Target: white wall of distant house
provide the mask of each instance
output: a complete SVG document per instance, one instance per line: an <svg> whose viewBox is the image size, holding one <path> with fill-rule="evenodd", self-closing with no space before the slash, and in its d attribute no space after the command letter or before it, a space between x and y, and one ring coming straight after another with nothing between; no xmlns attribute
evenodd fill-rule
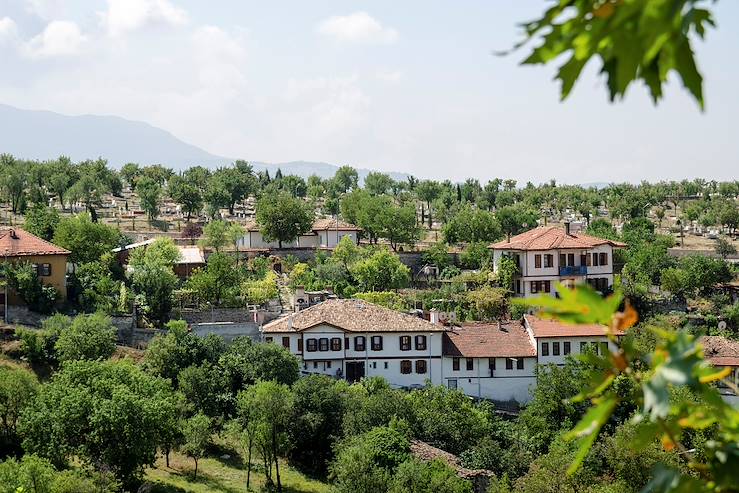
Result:
<svg viewBox="0 0 739 493"><path fill-rule="evenodd" d="M564 342L570 343L570 351L569 355L573 356L581 353L581 343L592 344L596 344L600 355L601 343L607 343L610 352L617 349L616 345L608 340L607 336L587 336L583 337L540 337L536 339L538 359L538 364L549 364L564 365L567 356L564 352ZM548 351L548 356L543 355L542 345L547 343ZM559 343L559 355L554 355L554 343Z"/></svg>
<svg viewBox="0 0 739 493"><path fill-rule="evenodd" d="M454 358L445 356L443 360L443 378L445 387L461 389L466 395L500 401L515 400L522 403L527 402L531 399L531 393L536 383L535 375L536 357L512 358L512 369L506 369L506 358L495 358L495 368L491 373L490 366L490 358L459 358L459 370L454 370ZM518 369L516 363L519 359L524 361L524 369ZM467 369L467 359L472 359L472 370Z"/></svg>

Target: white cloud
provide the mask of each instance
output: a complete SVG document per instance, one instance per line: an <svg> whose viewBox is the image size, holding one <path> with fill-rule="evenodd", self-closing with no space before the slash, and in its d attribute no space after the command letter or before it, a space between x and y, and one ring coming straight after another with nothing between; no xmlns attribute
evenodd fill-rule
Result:
<svg viewBox="0 0 739 493"><path fill-rule="evenodd" d="M188 15L186 11L173 5L169 0L108 0L108 10L99 14L110 36L119 36L127 32L134 31L148 25L160 24L177 26L186 24L188 20Z"/></svg>
<svg viewBox="0 0 739 493"><path fill-rule="evenodd" d="M392 84L400 82L403 77L403 73L398 70L394 71L386 70L381 70L376 73L375 76L379 81Z"/></svg>
<svg viewBox="0 0 739 493"><path fill-rule="evenodd" d="M8 16L0 18L0 43L13 42L17 40L18 36L17 26L15 22L10 18Z"/></svg>
<svg viewBox="0 0 739 493"><path fill-rule="evenodd" d="M339 41L345 42L362 43L382 43L387 44L395 42L398 37L397 31L391 28L383 26L375 19L366 12L361 11L344 16L332 16L322 22L318 25L317 30L320 34L331 37Z"/></svg>
<svg viewBox="0 0 739 493"><path fill-rule="evenodd" d="M26 10L40 18L46 20L50 20L60 16L63 10L62 0L26 0Z"/></svg>
<svg viewBox="0 0 739 493"><path fill-rule="evenodd" d="M68 56L78 54L88 39L81 32L77 24L73 22L56 20L49 23L44 30L44 31L30 40L25 47L25 51L28 56L35 57L43 57Z"/></svg>

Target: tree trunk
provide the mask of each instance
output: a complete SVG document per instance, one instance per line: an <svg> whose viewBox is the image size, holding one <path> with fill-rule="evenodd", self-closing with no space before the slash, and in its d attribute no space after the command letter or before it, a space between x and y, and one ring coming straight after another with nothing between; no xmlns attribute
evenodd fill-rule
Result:
<svg viewBox="0 0 739 493"><path fill-rule="evenodd" d="M250 478L252 463L252 441L250 438L248 443L247 464L247 478L246 485L248 491L250 488Z"/></svg>
<svg viewBox="0 0 739 493"><path fill-rule="evenodd" d="M171 467L170 466L170 448L168 445L165 449L165 463L167 468Z"/></svg>
<svg viewBox="0 0 739 493"><path fill-rule="evenodd" d="M282 492L281 480L280 476L278 455L277 451L276 429L273 425L272 434L272 445L274 457L276 479L277 483L277 491L280 493Z"/></svg>
<svg viewBox="0 0 739 493"><path fill-rule="evenodd" d="M278 248L281 249L282 249L282 240L278 240Z"/></svg>
<svg viewBox="0 0 739 493"><path fill-rule="evenodd" d="M194 457L193 457L195 462L195 466L194 475L193 479L195 480L197 479L198 465L198 459Z"/></svg>

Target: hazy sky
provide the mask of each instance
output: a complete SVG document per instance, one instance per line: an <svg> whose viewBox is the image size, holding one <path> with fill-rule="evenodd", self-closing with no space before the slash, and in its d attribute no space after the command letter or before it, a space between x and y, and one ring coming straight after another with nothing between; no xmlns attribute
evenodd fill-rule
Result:
<svg viewBox="0 0 739 493"><path fill-rule="evenodd" d="M541 182L553 177L562 182L581 182L700 177L723 179L739 179L738 87L739 1L725 0L714 6L719 27L697 46L699 65L706 79L707 111L702 114L673 79L664 102L655 109L641 85L632 86L624 103L609 104L594 62L567 102L559 104L557 84L551 80L556 67L518 67L524 52L501 58L490 53L510 47L518 38L516 23L536 17L550 1L342 0L249 1L243 0L0 0L0 102L28 109L45 109L68 114L110 114L151 123L215 154L262 161L311 160L406 172L426 177L462 179L470 175L484 180L497 176Z"/></svg>

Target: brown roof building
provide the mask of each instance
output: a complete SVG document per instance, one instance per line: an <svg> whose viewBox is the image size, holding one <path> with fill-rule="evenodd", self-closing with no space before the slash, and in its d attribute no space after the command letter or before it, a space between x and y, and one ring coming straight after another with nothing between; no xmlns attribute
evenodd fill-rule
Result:
<svg viewBox="0 0 739 493"><path fill-rule="evenodd" d="M466 324L461 327L455 327L444 334L443 355L453 357L487 358L524 357L536 357L536 350L523 324L519 321L508 321L506 322L483 324L485 323Z"/></svg>
<svg viewBox="0 0 739 493"><path fill-rule="evenodd" d="M416 316L400 312L361 300L353 299L330 299L316 305L265 324L262 329L264 333L297 332L324 324L339 328L351 332L411 332L415 331L430 332L442 332L446 329L440 325L431 323Z"/></svg>
<svg viewBox="0 0 739 493"><path fill-rule="evenodd" d="M554 338L593 337L602 337L607 335L607 326L595 324L577 325L569 324L556 320L543 319L528 314L523 316L526 325L532 332L534 338ZM617 330L613 335L622 336L625 334L623 331Z"/></svg>
<svg viewBox="0 0 739 493"><path fill-rule="evenodd" d="M609 245L613 247L627 247L624 243L612 240L599 238L581 233L569 233L566 228L562 228L558 226L542 226L514 236L508 240L503 240L491 245L492 249L519 250L523 251L536 250L573 249L587 249L596 247L602 245Z"/></svg>
<svg viewBox="0 0 739 493"><path fill-rule="evenodd" d="M56 288L60 295L60 300L64 300L66 296L66 270L67 258L70 252L30 233L20 228L14 228L2 227L0 231L0 263L9 262L17 263L26 262L35 266L39 278L43 284ZM22 302L17 294L10 292L8 301L13 304L18 304ZM3 293L0 293L0 307L4 306Z"/></svg>

